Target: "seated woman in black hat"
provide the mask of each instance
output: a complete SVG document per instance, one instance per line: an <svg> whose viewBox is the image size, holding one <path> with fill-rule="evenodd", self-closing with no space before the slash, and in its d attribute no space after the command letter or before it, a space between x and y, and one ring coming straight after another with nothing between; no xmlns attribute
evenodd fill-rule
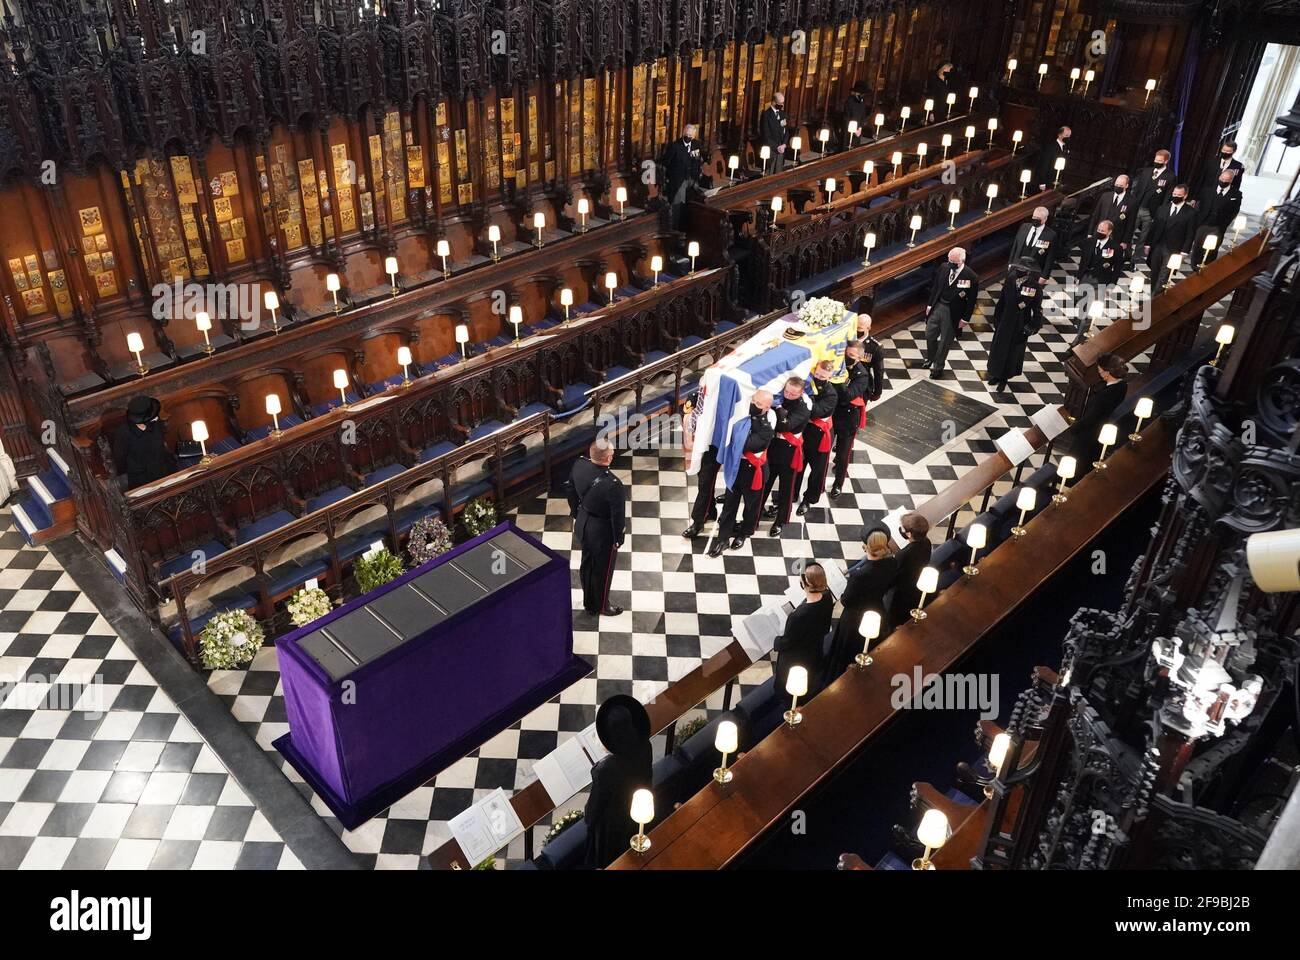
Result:
<svg viewBox="0 0 1300 960"><path fill-rule="evenodd" d="M155 398L141 395L133 398L128 404L126 421L117 428L113 441L113 455L118 473L127 475L127 490L147 484L170 474L176 470L176 459L166 445L165 426L159 418L160 404Z"/></svg>
<svg viewBox="0 0 1300 960"><path fill-rule="evenodd" d="M585 861L589 868L603 869L629 847L629 841L638 831L638 826L631 818L631 800L636 789L651 789L651 771L650 720L644 706L633 697L619 694L606 699L599 707L595 721L597 736L610 754L593 767L591 789L584 813L587 830Z"/></svg>

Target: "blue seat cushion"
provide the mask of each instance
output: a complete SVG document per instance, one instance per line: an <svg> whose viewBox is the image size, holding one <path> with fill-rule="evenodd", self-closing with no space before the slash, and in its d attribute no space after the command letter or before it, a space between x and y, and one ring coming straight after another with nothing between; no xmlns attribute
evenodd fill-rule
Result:
<svg viewBox="0 0 1300 960"><path fill-rule="evenodd" d="M369 487L401 474L405 469L405 465L395 462L379 468L365 475L365 485Z"/></svg>
<svg viewBox="0 0 1300 960"><path fill-rule="evenodd" d="M237 543L241 545L292 522L296 519L292 514L284 510L278 510L238 529L236 539Z"/></svg>
<svg viewBox="0 0 1300 960"><path fill-rule="evenodd" d="M505 425L495 418L481 423L471 429L468 436L471 441L486 436L499 430L504 429Z"/></svg>
<svg viewBox="0 0 1300 960"><path fill-rule="evenodd" d="M455 449L457 445L450 441L444 440L428 447L421 451L419 459L422 464L443 455Z"/></svg>
<svg viewBox="0 0 1300 960"><path fill-rule="evenodd" d="M339 501L355 492L350 487L339 485L309 499L306 503L306 512L313 512L329 506Z"/></svg>
<svg viewBox="0 0 1300 960"><path fill-rule="evenodd" d="M329 570L329 562L323 559L318 559L302 565L295 561L283 565L269 572L268 593L273 597L281 595L295 589L310 579L322 577Z"/></svg>
<svg viewBox="0 0 1300 960"><path fill-rule="evenodd" d="M190 569L196 561L195 553L201 553L203 559L212 559L225 552L227 548L217 540L211 540L193 547L189 550L160 564L159 571L159 581L164 580L180 572Z"/></svg>

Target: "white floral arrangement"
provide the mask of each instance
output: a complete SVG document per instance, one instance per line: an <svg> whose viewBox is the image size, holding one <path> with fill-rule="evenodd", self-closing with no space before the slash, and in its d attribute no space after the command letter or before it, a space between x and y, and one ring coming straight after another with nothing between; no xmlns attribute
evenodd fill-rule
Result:
<svg viewBox="0 0 1300 960"><path fill-rule="evenodd" d="M807 300L799 309L796 314L799 324L807 330L818 330L833 326L841 322L845 313L845 303L826 297L818 297Z"/></svg>
<svg viewBox="0 0 1300 960"><path fill-rule="evenodd" d="M200 635L200 652L203 665L209 669L230 669L242 666L250 662L261 647L265 638L264 630L247 611L234 610L221 612L210 619Z"/></svg>
<svg viewBox="0 0 1300 960"><path fill-rule="evenodd" d="M332 610L333 604L327 593L323 589L317 588L304 588L295 593L287 603L287 608L292 622L295 626L300 627L324 616Z"/></svg>
<svg viewBox="0 0 1300 960"><path fill-rule="evenodd" d="M462 513L462 521L466 531L470 537L477 536L488 531L498 524L498 516L495 504L490 500L484 497L480 497L468 502Z"/></svg>

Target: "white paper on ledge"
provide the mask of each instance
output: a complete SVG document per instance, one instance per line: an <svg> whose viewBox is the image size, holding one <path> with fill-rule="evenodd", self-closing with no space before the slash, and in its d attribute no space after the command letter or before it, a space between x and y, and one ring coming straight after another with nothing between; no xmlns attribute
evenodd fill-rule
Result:
<svg viewBox="0 0 1300 960"><path fill-rule="evenodd" d="M1021 463L1025 460L1034 452L1034 448L1025 437L1023 429L1016 428L1007 431L995 441L996 446L1007 456L1013 466Z"/></svg>
<svg viewBox="0 0 1300 960"><path fill-rule="evenodd" d="M1056 406L1044 405L1030 417L1031 423L1038 427L1047 440L1052 440L1069 428L1069 424L1064 418Z"/></svg>
<svg viewBox="0 0 1300 960"><path fill-rule="evenodd" d="M591 784L592 777L592 763L583 748L580 738L575 735L570 737L550 753L534 763L534 771L553 804L560 805Z"/></svg>
<svg viewBox="0 0 1300 960"><path fill-rule="evenodd" d="M468 861L473 865L483 862L524 832L524 828L503 789L496 790L450 820L449 828Z"/></svg>

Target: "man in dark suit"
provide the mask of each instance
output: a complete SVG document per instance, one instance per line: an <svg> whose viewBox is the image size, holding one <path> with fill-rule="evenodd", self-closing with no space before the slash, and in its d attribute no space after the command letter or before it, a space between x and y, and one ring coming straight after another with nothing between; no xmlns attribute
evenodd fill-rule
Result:
<svg viewBox="0 0 1300 960"><path fill-rule="evenodd" d="M1237 145L1235 141L1226 141L1221 147L1218 155L1208 163L1202 173L1201 182L1201 189L1203 193L1213 188L1213 185L1219 182L1221 173L1227 172L1231 173L1231 182L1239 189L1241 185L1241 178L1244 172L1244 167L1240 160L1236 159Z"/></svg>
<svg viewBox="0 0 1300 960"><path fill-rule="evenodd" d="M1197 222L1197 212L1187 201L1188 187L1184 184L1178 184L1171 191L1170 202L1154 210L1151 227L1147 234L1145 252L1149 269L1155 280L1152 288L1157 291L1164 286L1168 273L1168 261L1171 254L1184 253L1184 268L1190 270L1196 262L1191 257Z"/></svg>
<svg viewBox="0 0 1300 960"><path fill-rule="evenodd" d="M1152 165L1139 171L1133 179L1132 190L1137 209L1134 225L1134 233L1129 253L1129 260L1135 260L1142 252L1142 248L1148 243L1146 236L1150 228L1155 211L1166 202L1171 189L1176 182L1176 173L1172 167L1170 150L1162 149L1156 151Z"/></svg>
<svg viewBox="0 0 1300 960"><path fill-rule="evenodd" d="M738 550L756 529L761 507L760 497L768 479L767 458L768 450L775 434L776 417L772 410L773 397L767 390L757 390L753 395L749 409L748 426L735 478L728 488L713 545L707 555L717 558L727 549ZM745 421L740 421L733 427L732 442L736 444ZM742 502L744 506L743 519L736 523Z"/></svg>
<svg viewBox="0 0 1300 960"><path fill-rule="evenodd" d="M864 362L864 344L857 339L847 342L845 353L845 381L837 385L838 402L833 415L834 441L834 479L829 495L831 500L838 499L847 480L848 468L852 460L853 443L858 431L866 424L866 402L880 394L875 390L873 369Z"/></svg>
<svg viewBox="0 0 1300 960"><path fill-rule="evenodd" d="M605 438L600 437L590 446L588 458L581 458L575 463L569 482L567 495L572 515L575 519L574 533L579 542L581 553L580 576L583 592L584 609L591 615L619 616L623 611L609 602L609 589L618 549L622 545L625 535L625 493L622 483L610 468L614 454L613 445Z"/></svg>
<svg viewBox="0 0 1300 960"><path fill-rule="evenodd" d="M1133 234L1136 217L1137 206L1135 197L1130 187L1130 178L1125 174L1120 174L1115 179L1113 189L1099 197L1094 207L1089 224L1089 234L1095 234L1099 223L1104 219L1112 224L1111 237L1117 248L1126 253Z"/></svg>
<svg viewBox="0 0 1300 960"><path fill-rule="evenodd" d="M955 247L950 252L946 261L938 266L932 281L928 305L926 309L926 354L914 367L931 369L931 379L942 379L945 375L945 359L961 323L969 322L978 296L978 275L965 262L966 254L963 248Z"/></svg>
<svg viewBox="0 0 1300 960"><path fill-rule="evenodd" d="M1068 164L1069 150L1068 142L1072 134L1071 128L1067 126L1060 126L1054 139L1043 146L1039 154L1034 182L1037 186L1039 193L1051 187L1057 178L1056 163L1058 158L1066 158Z"/></svg>
<svg viewBox="0 0 1300 960"><path fill-rule="evenodd" d="M1094 287L1093 298L1104 302L1108 295L1110 286L1117 282L1122 254L1113 238L1111 221L1103 220L1097 224L1095 233L1085 240L1081 248L1078 280L1080 284ZM1076 336L1071 346L1078 346L1084 339L1091 321L1087 309L1080 307L1078 311Z"/></svg>
<svg viewBox="0 0 1300 960"><path fill-rule="evenodd" d="M831 381L835 368L835 362L828 359L820 362L814 369L808 385L809 398L812 408L803 436L804 462L809 475L805 484L800 480L803 487L801 502L796 512L801 518L821 499L828 470L834 435L833 415L838 403L838 389Z"/></svg>
<svg viewBox="0 0 1300 960"><path fill-rule="evenodd" d="M768 460L769 476L759 502L766 505L770 492L775 491L775 501L763 511L763 516L774 521L769 531L769 537L779 537L784 524L788 523L793 505L799 494L799 487L804 465L803 434L812 412L812 402L805 393L805 383L802 377L792 376L787 379L782 392L779 405L773 408L776 416L775 435L769 450Z"/></svg>
<svg viewBox="0 0 1300 960"><path fill-rule="evenodd" d="M844 129L843 140L846 147L852 146L855 141L854 136L849 133L849 121L856 123L856 137L860 139L865 134L868 109L864 94L864 86L859 83L854 85L843 109L843 123Z"/></svg>
<svg viewBox="0 0 1300 960"><path fill-rule="evenodd" d="M1196 209L1198 225L1194 239L1192 251L1197 263L1212 261L1217 257L1223 238L1240 211L1242 199L1238 180L1229 167L1220 171L1217 181L1200 196ZM1206 255L1203 246L1206 236L1214 235L1218 240L1213 251Z"/></svg>
<svg viewBox="0 0 1300 960"><path fill-rule="evenodd" d="M1020 226L1012 242L1009 258L1008 283L1014 284L1025 261L1032 261L1041 275L1050 276L1056 257L1056 232L1047 226L1049 212L1046 207L1040 206L1034 209L1031 220Z"/></svg>
<svg viewBox="0 0 1300 960"><path fill-rule="evenodd" d="M1097 370L1102 385L1091 390L1079 416L1070 427L1071 444L1078 462L1078 471L1080 476L1092 469L1093 462L1099 458L1101 447L1099 437L1101 427L1110 420L1115 411L1125 398L1127 369L1123 360L1115 354L1107 353L1098 357Z"/></svg>
<svg viewBox="0 0 1300 960"><path fill-rule="evenodd" d="M895 627L909 619L911 610L916 607L920 599L920 592L916 585L921 570L929 564L932 546L928 538L929 522L924 516L916 512L904 513L900 520L900 532L907 543L896 552L897 568L893 585L887 597L889 623Z"/></svg>
<svg viewBox="0 0 1300 960"><path fill-rule="evenodd" d="M701 174L703 158L701 144L697 137L699 128L694 124L686 124L682 136L667 147L665 155L665 197L671 206L672 222L675 228L679 226L682 212L689 188L698 180Z"/></svg>
<svg viewBox="0 0 1300 960"><path fill-rule="evenodd" d="M760 146L767 145L771 154L768 169L775 173L783 169L787 135L787 118L784 109L784 94L778 90L773 96L773 103L762 112L760 119Z"/></svg>

